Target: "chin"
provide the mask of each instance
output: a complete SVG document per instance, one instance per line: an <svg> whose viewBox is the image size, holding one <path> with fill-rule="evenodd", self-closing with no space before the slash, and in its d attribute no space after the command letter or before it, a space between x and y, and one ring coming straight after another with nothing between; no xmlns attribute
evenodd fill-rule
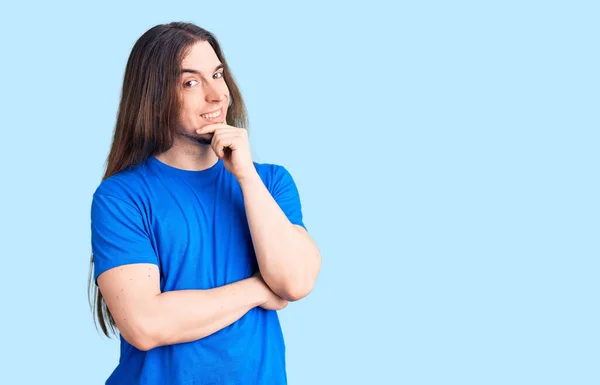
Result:
<svg viewBox="0 0 600 385"><path fill-rule="evenodd" d="M214 135L214 134L210 133L212 134L205 134L195 137L197 143L203 144L205 145L209 145L212 143L212 139Z"/></svg>
<svg viewBox="0 0 600 385"><path fill-rule="evenodd" d="M196 141L197 143L205 145L211 145L212 143L212 138L213 137L209 138L199 137L201 138L197 138Z"/></svg>
<svg viewBox="0 0 600 385"><path fill-rule="evenodd" d="M197 135L187 134L183 134L183 133L180 135L192 142L203 145L211 145L212 143L212 139L214 134L210 133L210 134Z"/></svg>

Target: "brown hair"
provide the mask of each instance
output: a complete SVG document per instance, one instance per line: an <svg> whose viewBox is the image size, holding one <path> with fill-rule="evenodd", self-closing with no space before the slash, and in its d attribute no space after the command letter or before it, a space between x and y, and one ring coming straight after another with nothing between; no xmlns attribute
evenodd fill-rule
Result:
<svg viewBox="0 0 600 385"><path fill-rule="evenodd" d="M247 129L248 123L246 108L239 89L230 71L217 39L212 33L191 23L174 22L155 26L144 33L133 46L126 66L117 119L112 143L106 163L106 170L102 180L127 169L137 166L148 158L168 150L173 144L173 127L176 122L180 104L177 84L180 80L180 66L192 45L199 41L205 41L210 44L224 67L224 79L229 90L231 103L226 116L227 124ZM115 332L116 324L94 280L94 258L92 254L90 262L88 293L95 323L99 323L103 333L110 338L110 331Z"/></svg>

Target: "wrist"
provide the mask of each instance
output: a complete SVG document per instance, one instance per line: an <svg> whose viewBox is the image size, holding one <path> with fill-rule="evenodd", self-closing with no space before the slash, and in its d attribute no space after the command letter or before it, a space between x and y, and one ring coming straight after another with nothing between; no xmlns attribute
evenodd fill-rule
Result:
<svg viewBox="0 0 600 385"><path fill-rule="evenodd" d="M254 185L258 183L262 183L262 180L256 169L253 168L253 169L247 172L242 175L235 177L242 188L248 187Z"/></svg>
<svg viewBox="0 0 600 385"><path fill-rule="evenodd" d="M268 301L268 292L265 290L266 286L260 277L254 276L247 279L248 283L248 288L251 298L252 304L255 306L260 306Z"/></svg>

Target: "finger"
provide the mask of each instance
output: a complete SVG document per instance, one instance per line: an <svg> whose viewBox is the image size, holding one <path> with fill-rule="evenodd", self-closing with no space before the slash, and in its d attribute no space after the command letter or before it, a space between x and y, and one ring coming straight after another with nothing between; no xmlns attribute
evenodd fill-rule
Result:
<svg viewBox="0 0 600 385"><path fill-rule="evenodd" d="M228 124L222 124L211 124L203 127L195 131L199 134L204 134L222 132L226 132L237 133L243 136L247 136L247 130L245 129L227 125Z"/></svg>
<svg viewBox="0 0 600 385"><path fill-rule="evenodd" d="M211 147L214 152L219 159L223 159L224 155L224 151L223 147L219 144L221 142L219 141L215 141L213 137L213 142L211 143Z"/></svg>
<svg viewBox="0 0 600 385"><path fill-rule="evenodd" d="M213 137L213 141L215 141L215 142L219 140L228 139L233 140L242 139L242 137L239 133L235 132L223 131L219 130L214 133Z"/></svg>
<svg viewBox="0 0 600 385"><path fill-rule="evenodd" d="M233 128L234 129L226 128L219 128L214 132L213 137L214 139L229 137L242 137L241 132L240 134L239 129Z"/></svg>
<svg viewBox="0 0 600 385"><path fill-rule="evenodd" d="M217 130L231 127L226 124L220 123L214 123L216 124L211 124L204 126L197 130L196 129L196 133L200 134L204 134L213 133Z"/></svg>
<svg viewBox="0 0 600 385"><path fill-rule="evenodd" d="M233 132L229 132L217 131L213 137L211 141L215 144L232 147L232 149L236 149L239 142L242 138L239 133Z"/></svg>
<svg viewBox="0 0 600 385"><path fill-rule="evenodd" d="M223 158L225 154L225 148L229 148L234 151L237 147L236 142L236 136L230 135L220 135L217 137L213 137L213 140L211 146L216 155L220 158Z"/></svg>

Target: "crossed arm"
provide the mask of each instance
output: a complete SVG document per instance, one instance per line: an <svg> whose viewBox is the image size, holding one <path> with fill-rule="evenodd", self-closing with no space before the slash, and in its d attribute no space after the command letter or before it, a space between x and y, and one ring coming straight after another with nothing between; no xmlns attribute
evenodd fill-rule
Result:
<svg viewBox="0 0 600 385"><path fill-rule="evenodd" d="M138 349L145 351L161 346L193 341L207 336L233 323L254 307L270 304L271 309L278 309L277 300L260 278L256 276L209 290L186 290L170 291L161 293L159 285L159 271L157 265L136 263L113 268L101 274L98 278L98 285L122 337Z"/></svg>
<svg viewBox="0 0 600 385"><path fill-rule="evenodd" d="M109 269L98 277L98 286L121 334L129 343L141 350L149 350L159 346L191 341L203 338L233 323L254 307L260 306L269 310L280 310L286 306L286 300L295 301L305 296L311 291L320 268L321 256L304 228L291 223L257 175L257 179L251 178L239 182L242 188L248 221L260 271L260 275L209 290L181 290L161 293L158 267L154 264L134 263Z"/></svg>
<svg viewBox="0 0 600 385"><path fill-rule="evenodd" d="M263 278L274 293L289 301L295 301L304 297L312 290L321 266L321 257L317 247L303 227L291 223L271 194L266 188L258 174L254 174L240 181L250 230L259 268Z"/></svg>

